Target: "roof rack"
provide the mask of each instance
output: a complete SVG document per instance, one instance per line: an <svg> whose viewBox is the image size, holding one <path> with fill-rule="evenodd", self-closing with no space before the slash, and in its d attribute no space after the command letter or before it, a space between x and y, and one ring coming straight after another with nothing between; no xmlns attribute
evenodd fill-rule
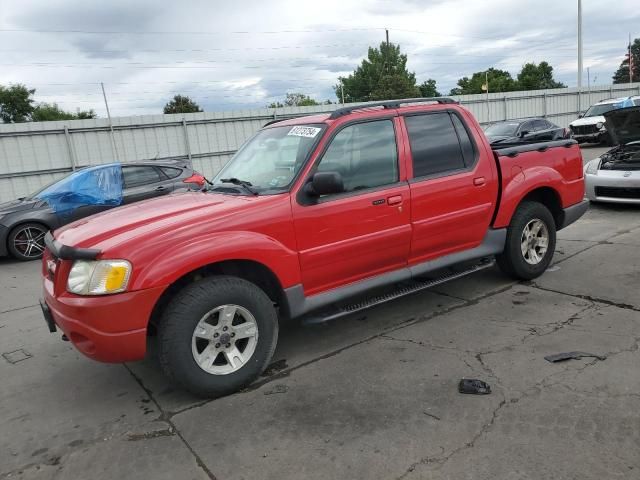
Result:
<svg viewBox="0 0 640 480"><path fill-rule="evenodd" d="M402 104L425 103L452 104L457 104L457 101L448 97L434 97L430 98L412 98L391 100L380 102L362 104L344 107L337 109L330 114L329 119L335 119L353 112L353 111L367 109L377 107L382 107L385 109L392 109L399 108Z"/></svg>

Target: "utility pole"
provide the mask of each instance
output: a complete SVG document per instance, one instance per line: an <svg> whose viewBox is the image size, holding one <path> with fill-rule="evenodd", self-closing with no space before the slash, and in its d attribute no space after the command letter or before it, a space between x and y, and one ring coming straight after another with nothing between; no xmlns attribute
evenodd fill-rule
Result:
<svg viewBox="0 0 640 480"><path fill-rule="evenodd" d="M113 127L109 108L105 91L103 83L101 81L101 87L107 113L110 131L110 136L112 145L112 149L115 161L119 160L118 152L115 140L114 131Z"/></svg>
<svg viewBox="0 0 640 480"><path fill-rule="evenodd" d="M591 106L591 90L590 71L590 67L587 67L587 71L588 89L588 101Z"/></svg>
<svg viewBox="0 0 640 480"><path fill-rule="evenodd" d="M487 121L490 121L490 117L489 98L489 88L488 75L488 71L485 71L485 79L486 93L486 97L487 117Z"/></svg>
<svg viewBox="0 0 640 480"><path fill-rule="evenodd" d="M629 33L629 80L630 86L633 82L633 62L631 44L631 33Z"/></svg>
<svg viewBox="0 0 640 480"><path fill-rule="evenodd" d="M387 72L388 74L390 69L389 56L390 53L389 48L389 30L385 28L386 44L386 50L385 61Z"/></svg>
<svg viewBox="0 0 640 480"><path fill-rule="evenodd" d="M345 103L344 99L344 95L343 82L341 79L340 83L341 99L342 101L342 105L343 107Z"/></svg>
<svg viewBox="0 0 640 480"><path fill-rule="evenodd" d="M577 85L580 93L582 87L583 63L583 50L582 27L582 0L578 0L578 24L577 31L578 53L578 68Z"/></svg>

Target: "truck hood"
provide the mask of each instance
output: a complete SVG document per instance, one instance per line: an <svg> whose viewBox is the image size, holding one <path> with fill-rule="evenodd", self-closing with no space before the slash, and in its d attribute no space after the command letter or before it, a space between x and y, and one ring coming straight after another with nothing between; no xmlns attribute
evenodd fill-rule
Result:
<svg viewBox="0 0 640 480"><path fill-rule="evenodd" d="M605 125L614 142L618 144L623 145L636 141L640 141L640 106L619 109L608 112L605 115L606 121Z"/></svg>
<svg viewBox="0 0 640 480"><path fill-rule="evenodd" d="M590 117L585 117L577 119L570 123L570 126L577 126L594 125L598 123L605 123L605 117L603 116L588 116Z"/></svg>
<svg viewBox="0 0 640 480"><path fill-rule="evenodd" d="M230 224L238 224L238 218L242 218L242 212L251 209L262 210L259 204L267 204L280 195L248 196L200 192L191 192L165 196L120 207L74 222L56 231L54 235L55 239L64 245L82 248L92 248L107 252L111 249L125 245L128 251L137 250L141 245L171 236L177 242L179 237L190 238L220 230L226 230ZM235 221L228 221L232 215Z"/></svg>

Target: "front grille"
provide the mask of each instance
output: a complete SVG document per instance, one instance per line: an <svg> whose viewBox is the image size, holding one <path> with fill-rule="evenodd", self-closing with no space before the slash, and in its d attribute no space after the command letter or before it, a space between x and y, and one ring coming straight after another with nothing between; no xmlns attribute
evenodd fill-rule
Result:
<svg viewBox="0 0 640 480"><path fill-rule="evenodd" d="M636 187L637 188L611 187L596 187L595 192L596 196L601 197L607 197L629 199L640 199L640 188Z"/></svg>
<svg viewBox="0 0 640 480"><path fill-rule="evenodd" d="M576 134L577 135L585 135L594 134L598 132L599 130L596 125L583 125L579 126L571 126L572 133Z"/></svg>

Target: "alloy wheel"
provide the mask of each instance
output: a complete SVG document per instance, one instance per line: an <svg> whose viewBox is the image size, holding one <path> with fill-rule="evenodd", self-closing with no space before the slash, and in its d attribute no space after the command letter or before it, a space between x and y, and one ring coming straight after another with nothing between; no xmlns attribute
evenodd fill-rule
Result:
<svg viewBox="0 0 640 480"><path fill-rule="evenodd" d="M13 244L16 251L24 257L28 259L35 259L41 257L45 249L45 244L44 239L47 231L43 228L30 225L18 230L14 237Z"/></svg>
<svg viewBox="0 0 640 480"><path fill-rule="evenodd" d="M258 341L258 327L254 316L245 308L238 305L222 305L210 311L202 317L196 326L192 338L192 353L195 361L205 372L215 375L224 375L236 372L244 366L251 358L256 348Z"/></svg>
<svg viewBox="0 0 640 480"><path fill-rule="evenodd" d="M538 265L543 259L548 249L549 243L549 232L545 223L539 219L533 219L526 224L521 236L521 250L524 260L531 265Z"/></svg>

